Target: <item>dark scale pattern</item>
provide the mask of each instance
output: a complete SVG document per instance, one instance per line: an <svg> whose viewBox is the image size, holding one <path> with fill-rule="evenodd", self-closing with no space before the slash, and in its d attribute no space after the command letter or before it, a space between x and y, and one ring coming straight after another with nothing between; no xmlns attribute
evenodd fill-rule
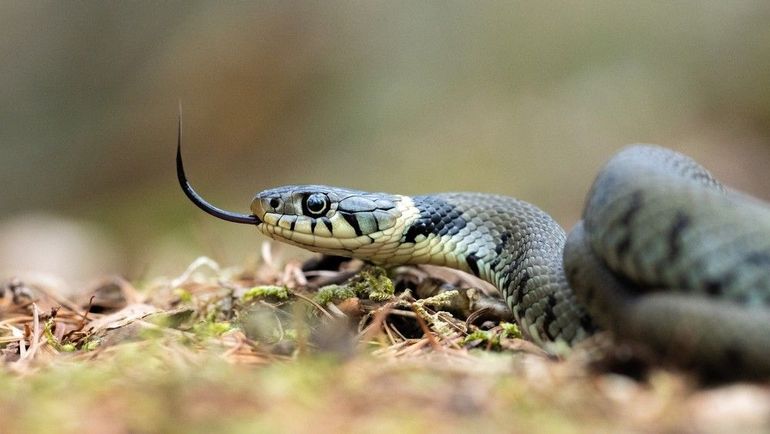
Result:
<svg viewBox="0 0 770 434"><path fill-rule="evenodd" d="M657 352L661 359L698 367L703 372L731 377L770 377L770 231L770 208L766 204L723 188L705 169L688 157L663 148L642 145L627 148L608 161L593 183L583 214L583 220L571 234L565 248L564 263L579 300L585 303L596 322L619 337Z"/></svg>
<svg viewBox="0 0 770 434"><path fill-rule="evenodd" d="M726 192L705 169L689 158L666 149L647 146L638 146L626 149L610 160L597 177L584 210L585 226L592 248L610 270L629 281L627 290L634 294L644 294L662 290L729 299L742 304L764 304L762 293L770 295L770 234L770 212L764 204L747 201L745 197Z"/></svg>
<svg viewBox="0 0 770 434"><path fill-rule="evenodd" d="M683 233L691 223L690 219L684 211L676 213L674 222L671 226L668 236L669 251L668 256L671 261L678 257L682 249L682 235Z"/></svg>
<svg viewBox="0 0 770 434"><path fill-rule="evenodd" d="M436 196L415 196L413 199L415 205L420 211L420 216L410 227L405 233L403 242L414 243L418 236L422 235L426 237L432 234L439 236L448 235L455 235L465 227L465 221L461 216L461 211L448 203L440 199Z"/></svg>
<svg viewBox="0 0 770 434"><path fill-rule="evenodd" d="M339 211L340 214L347 222L353 229L356 235L356 236L360 236L364 234L361 229L357 218L355 214L346 212Z"/></svg>
<svg viewBox="0 0 770 434"><path fill-rule="evenodd" d="M405 233L404 242L420 242L421 237L437 236L456 245L453 253L466 263L471 273L498 286L524 332L540 343L560 340L571 344L591 334L593 326L584 308L577 303L564 275L561 257L565 238L563 230L550 216L531 204L508 197L470 193L450 193L412 198L420 212L420 216Z"/></svg>

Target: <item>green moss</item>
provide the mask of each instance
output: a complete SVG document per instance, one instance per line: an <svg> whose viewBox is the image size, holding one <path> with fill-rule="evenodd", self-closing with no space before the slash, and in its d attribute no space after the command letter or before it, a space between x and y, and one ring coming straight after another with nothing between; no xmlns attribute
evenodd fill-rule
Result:
<svg viewBox="0 0 770 434"><path fill-rule="evenodd" d="M501 350L501 339L521 338L522 335L517 325L512 323L505 322L501 322L500 327L492 330L476 330L466 336L463 341L464 345L477 347L488 348L495 351Z"/></svg>
<svg viewBox="0 0 770 434"><path fill-rule="evenodd" d="M374 266L368 266L361 270L355 277L351 279L348 285L354 292L360 296L366 295L371 300L380 302L388 300L392 298L395 292L395 288L392 280L388 277L387 273L383 268Z"/></svg>
<svg viewBox="0 0 770 434"><path fill-rule="evenodd" d="M285 329L283 335L283 339L291 340L292 341L296 341L298 338L298 333L296 329Z"/></svg>
<svg viewBox="0 0 770 434"><path fill-rule="evenodd" d="M198 323L193 326L193 331L196 336L200 338L215 337L220 336L225 333L231 330L233 328L229 322L204 321Z"/></svg>
<svg viewBox="0 0 770 434"><path fill-rule="evenodd" d="M350 287L346 285L328 285L319 289L314 300L323 306L331 302L345 300L356 296L356 292Z"/></svg>
<svg viewBox="0 0 770 434"><path fill-rule="evenodd" d="M192 294L188 291L182 288L176 288L173 292L179 298L181 302L188 303L192 302L193 298Z"/></svg>
<svg viewBox="0 0 770 434"><path fill-rule="evenodd" d="M459 291L454 290L443 292L433 296L417 301L421 304L425 306L431 306L437 309L446 308L450 307L455 299L455 298L459 297Z"/></svg>
<svg viewBox="0 0 770 434"><path fill-rule="evenodd" d="M463 341L463 345L487 347L494 350L500 350L500 335L491 331L477 330L467 335Z"/></svg>
<svg viewBox="0 0 770 434"><path fill-rule="evenodd" d="M515 323L501 322L500 327L502 328L502 332L501 337L506 338L517 338L521 339L523 336L519 328Z"/></svg>
<svg viewBox="0 0 770 434"><path fill-rule="evenodd" d="M273 298L281 300L286 300L289 296L289 291L285 286L267 285L263 285L261 286L257 286L247 290L243 297L243 301L250 301L254 299L265 298Z"/></svg>
<svg viewBox="0 0 770 434"><path fill-rule="evenodd" d="M454 333L456 329L451 323L442 319L441 314L452 317L450 313L442 312L430 313L424 306L423 299L417 302L412 304L412 308L416 314L420 316L430 327L434 331L440 336L447 337Z"/></svg>
<svg viewBox="0 0 770 434"><path fill-rule="evenodd" d="M92 340L87 341L82 345L82 349L86 351L92 351L99 347L101 343L98 339L94 339Z"/></svg>
<svg viewBox="0 0 770 434"><path fill-rule="evenodd" d="M476 330L466 336L463 342L465 344L476 341L488 341L490 338L490 332L483 330Z"/></svg>
<svg viewBox="0 0 770 434"><path fill-rule="evenodd" d="M50 319L46 321L43 331L43 333L47 343L52 347L58 351L63 352L72 352L77 349L75 344L69 343L63 343L56 338L53 334L54 320Z"/></svg>

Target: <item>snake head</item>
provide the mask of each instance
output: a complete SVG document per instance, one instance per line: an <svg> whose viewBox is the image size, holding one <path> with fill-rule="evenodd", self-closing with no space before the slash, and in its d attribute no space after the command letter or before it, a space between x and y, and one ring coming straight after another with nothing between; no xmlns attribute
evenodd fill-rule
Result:
<svg viewBox="0 0 770 434"><path fill-rule="evenodd" d="M258 227L266 236L311 250L327 253L351 256L351 251L370 243L376 238L392 231L401 214L398 205L402 197L388 194L366 192L319 185L292 185L266 190L257 194L251 204L251 211L262 223Z"/></svg>
<svg viewBox="0 0 770 434"><path fill-rule="evenodd" d="M410 199L405 196L360 191L319 185L293 185L266 190L257 194L251 204L251 214L243 214L221 209L208 202L193 189L186 176L181 151L182 140L181 114L178 125L178 137L176 161L177 177L181 188L190 201L207 213L225 221L253 225L264 234L272 238L314 251L344 256L368 258L382 246L389 250L396 246L402 235L404 211L409 209ZM375 248L362 248L370 244Z"/></svg>

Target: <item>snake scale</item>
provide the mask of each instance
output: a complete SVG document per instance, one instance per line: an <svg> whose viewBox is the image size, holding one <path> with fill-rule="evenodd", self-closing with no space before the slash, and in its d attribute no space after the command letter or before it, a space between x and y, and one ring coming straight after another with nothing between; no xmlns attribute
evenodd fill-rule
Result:
<svg viewBox="0 0 770 434"><path fill-rule="evenodd" d="M618 340L640 345L666 360L704 372L733 377L770 378L770 207L761 201L723 188L707 171L687 156L653 145L635 145L622 150L604 166L591 188L581 220L568 236L549 215L532 204L505 196L475 193L445 193L417 196L375 193L318 185L292 185L262 191L253 198L250 214L231 213L212 206L193 190L185 175L181 157L181 127L176 161L178 178L183 191L197 206L220 219L254 225L265 236L316 252L362 259L378 265L427 264L451 267L474 274L498 287L524 334L542 347L561 342L572 345L602 329L610 331Z"/></svg>

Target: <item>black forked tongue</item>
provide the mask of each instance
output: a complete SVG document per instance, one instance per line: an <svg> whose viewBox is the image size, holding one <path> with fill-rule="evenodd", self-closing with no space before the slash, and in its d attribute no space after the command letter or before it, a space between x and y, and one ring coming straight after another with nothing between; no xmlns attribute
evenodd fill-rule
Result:
<svg viewBox="0 0 770 434"><path fill-rule="evenodd" d="M209 214L221 219L232 222L239 223L256 225L261 224L261 220L253 214L245 214L235 213L223 210L212 205L205 201L191 186L186 177L181 156L181 115L180 113L178 127L178 144L176 160L177 175L179 183L186 196L196 205L201 209Z"/></svg>

